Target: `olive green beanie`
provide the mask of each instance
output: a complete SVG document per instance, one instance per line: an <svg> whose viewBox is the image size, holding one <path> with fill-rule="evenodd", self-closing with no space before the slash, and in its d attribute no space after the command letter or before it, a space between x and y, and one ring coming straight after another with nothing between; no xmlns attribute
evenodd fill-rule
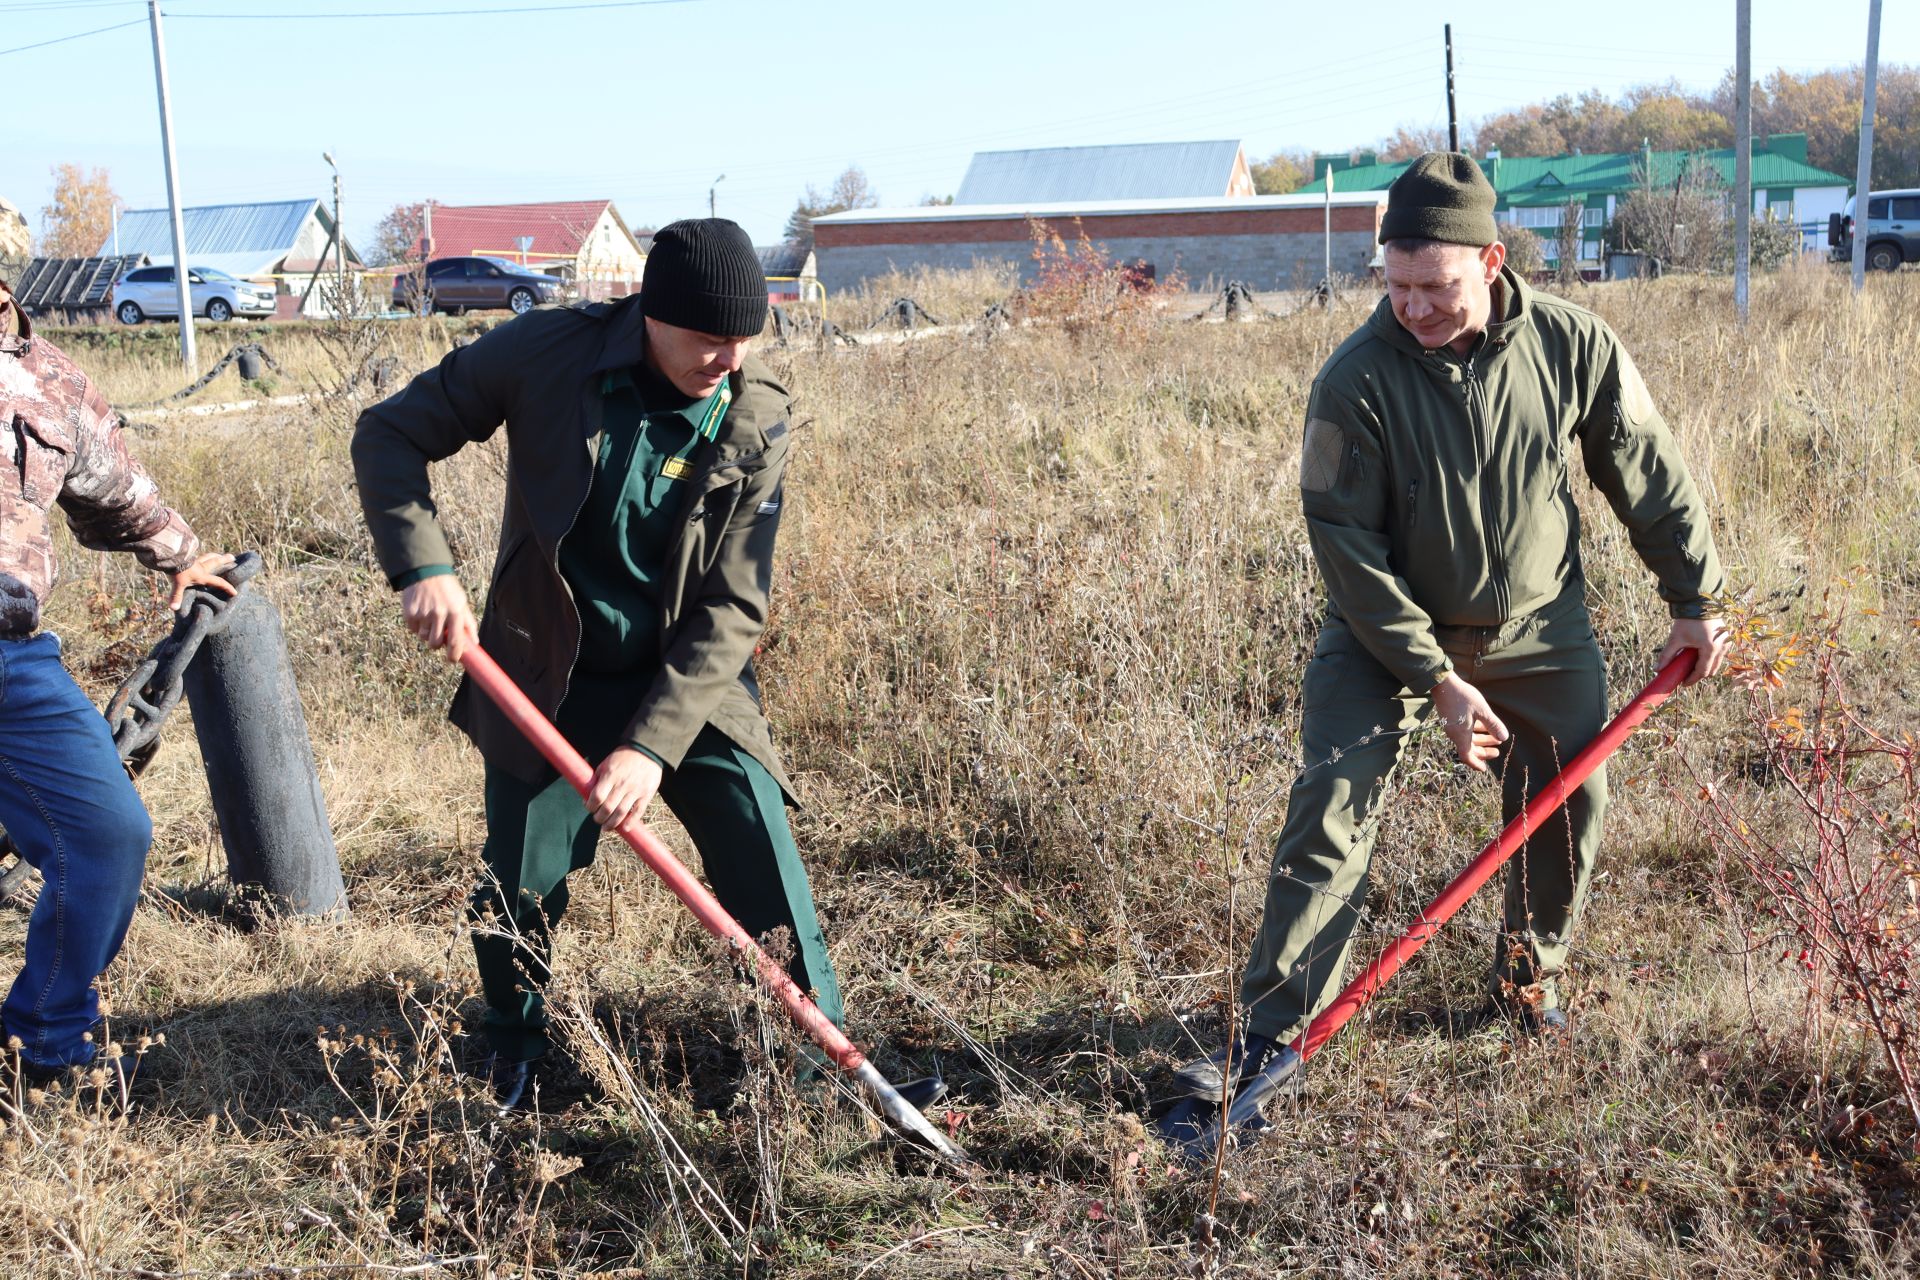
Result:
<svg viewBox="0 0 1920 1280"><path fill-rule="evenodd" d="M1497 195L1477 163L1470 156L1457 152L1428 152L1417 159L1389 186L1387 206L1378 239L1383 243L1402 238L1416 238L1483 247L1499 239L1493 212Z"/></svg>

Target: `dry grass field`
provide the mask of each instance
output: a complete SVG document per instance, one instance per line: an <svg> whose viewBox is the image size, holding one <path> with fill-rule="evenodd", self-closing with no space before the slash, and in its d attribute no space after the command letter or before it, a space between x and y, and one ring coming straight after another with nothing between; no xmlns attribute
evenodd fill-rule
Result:
<svg viewBox="0 0 1920 1280"><path fill-rule="evenodd" d="M1478 1004L1497 902L1483 893L1311 1067L1307 1097L1212 1173L1173 1162L1142 1123L1171 1067L1219 1037L1298 752L1296 697L1320 602L1294 488L1305 395L1317 365L1373 305L1369 294L1255 323L1037 327L839 350L769 350L799 396L797 439L763 677L773 724L808 806L796 818L858 1039L896 1077L942 1065L955 1092L936 1112L986 1167L966 1183L884 1136L852 1099L796 1092L779 1066L785 1030L624 847L581 876L557 952L568 1067L536 1115L496 1121L458 1067L478 1001L461 916L483 833L478 760L441 718L454 677L407 641L360 524L346 454L352 395L227 420L165 420L133 439L166 491L216 547L261 549L290 643L355 913L347 921L240 925L228 911L221 851L184 712L141 788L157 822L147 896L107 983L117 1041L149 1040L150 1089L128 1117L90 1097L35 1098L0 1133L0 1271L13 1276L758 1276L833 1277L1912 1276L1920 1266L1920 1158L1896 1077L1830 970L1785 960L1770 890L1734 854L1742 830L1788 861L1854 832L1839 858L1891 868L1893 895L1873 926L1898 943L1920 941L1912 771L1869 802L1880 833L1793 803L1795 768L1822 733L1770 749L1817 705L1816 672L1843 675L1848 705L1899 751L1920 673L1920 291L1911 272L1877 279L1856 305L1837 276L1812 268L1757 280L1751 325L1734 323L1727 281L1673 279L1577 292L1620 330L1697 470L1740 594L1810 653L1755 695L1727 681L1680 695L1616 758L1610 832L1569 985L1578 1038L1550 1049L1450 1031L1446 1013ZM1497 795L1424 733L1396 785L1380 838L1361 949L1395 932L1498 828ZM137 566L68 546L52 618L88 691L103 697L166 622ZM1621 701L1648 679L1665 612L1604 502L1587 504L1586 563L1597 630ZM436 476L470 591L488 576L503 455L474 447ZM57 335L122 403L171 391L167 330ZM338 387L348 342L292 327L251 331L284 365L279 392ZM982 282L923 280L846 303L850 315L911 290L942 320L977 316ZM449 327L402 321L368 341L417 369L446 349ZM1889 985L1881 1009L1898 1043L1920 1000ZM0 933L16 957L26 914L5 908ZM1815 613L1844 597L1849 615L1825 632Z"/></svg>

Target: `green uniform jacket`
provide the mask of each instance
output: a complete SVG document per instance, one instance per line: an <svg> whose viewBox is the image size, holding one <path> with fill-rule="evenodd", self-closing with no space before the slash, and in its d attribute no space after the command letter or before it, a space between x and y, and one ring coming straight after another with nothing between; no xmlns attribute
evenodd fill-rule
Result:
<svg viewBox="0 0 1920 1280"><path fill-rule="evenodd" d="M482 645L550 718L564 699L580 649L581 617L558 565L558 550L587 499L601 430L604 374L640 363L645 336L638 297L615 302L531 312L454 351L395 395L360 414L351 447L362 505L381 566L391 580L429 566L455 563L430 493L428 465L490 436L504 421L508 437L507 492L498 552L479 633ZM713 441L698 444L684 489L682 515L660 582L660 670L645 691L624 736L676 768L703 727L710 723L761 762L791 796L762 715L751 658L765 626L789 435L790 396L760 361L751 357L729 383L734 399ZM489 761L532 783L551 776L543 760L484 695L463 681L449 713Z"/></svg>
<svg viewBox="0 0 1920 1280"><path fill-rule="evenodd" d="M1387 669L1415 693L1427 692L1452 668L1435 635L1436 627L1496 627L1545 607L1582 578L1569 462L1577 446L1590 481L1604 494L1676 617L1698 617L1724 584L1705 509L1677 447L1622 344L1598 316L1560 299L1535 294L1515 274L1504 270L1494 300L1496 314L1469 357L1425 349L1396 321L1389 299L1329 357L1313 384L1302 451L1301 491L1310 542L1337 616Z"/></svg>

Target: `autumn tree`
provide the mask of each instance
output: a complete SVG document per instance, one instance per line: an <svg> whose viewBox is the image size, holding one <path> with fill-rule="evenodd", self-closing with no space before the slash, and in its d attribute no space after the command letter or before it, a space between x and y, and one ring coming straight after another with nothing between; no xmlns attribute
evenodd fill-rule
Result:
<svg viewBox="0 0 1920 1280"><path fill-rule="evenodd" d="M1263 161L1250 164L1250 171L1256 194L1263 195L1289 194L1297 191L1310 180L1313 170L1313 158L1311 152L1297 151L1282 151L1274 154Z"/></svg>
<svg viewBox="0 0 1920 1280"><path fill-rule="evenodd" d="M1802 75L1779 69L1752 87L1753 127L1756 137L1785 132L1805 133L1809 162L1813 166L1851 176L1856 170L1863 74L1859 66ZM1920 66L1886 64L1878 73L1872 183L1877 188L1920 185ZM1730 73L1711 96L1714 107L1731 117L1734 81Z"/></svg>
<svg viewBox="0 0 1920 1280"><path fill-rule="evenodd" d="M1626 111L1617 145L1605 149L1623 152L1641 144L1642 140L1654 150L1696 151L1730 147L1733 141L1731 116L1715 110L1707 101L1684 93L1676 83L1656 86L1644 86L1629 90L1622 100Z"/></svg>
<svg viewBox="0 0 1920 1280"><path fill-rule="evenodd" d="M1394 134L1382 141L1377 149L1378 161L1389 163L1411 160L1431 151L1444 151L1448 149L1449 137L1445 127L1411 127L1403 124L1395 130Z"/></svg>
<svg viewBox="0 0 1920 1280"><path fill-rule="evenodd" d="M827 192L822 194L809 183L785 226L786 243L803 250L811 251L813 243L813 220L818 217L854 209L878 207L879 197L871 188L863 170L858 165L851 165L835 179Z"/></svg>
<svg viewBox="0 0 1920 1280"><path fill-rule="evenodd" d="M390 266L418 261L425 257L426 210L434 201L421 201L396 205L376 223L366 262L371 266Z"/></svg>
<svg viewBox="0 0 1920 1280"><path fill-rule="evenodd" d="M111 239L115 216L125 205L113 190L107 169L100 168L84 171L78 165L59 164L50 171L55 179L51 202L41 208L42 230L39 253L48 257L85 257L99 255Z"/></svg>

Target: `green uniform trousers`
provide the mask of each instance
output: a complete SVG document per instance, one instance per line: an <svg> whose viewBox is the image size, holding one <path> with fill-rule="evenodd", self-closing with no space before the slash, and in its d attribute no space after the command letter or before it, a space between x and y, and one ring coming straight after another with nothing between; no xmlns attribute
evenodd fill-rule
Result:
<svg viewBox="0 0 1920 1280"><path fill-rule="evenodd" d="M1411 692L1385 670L1339 618L1327 619L1303 681L1302 770L1291 787L1287 817L1272 862L1263 918L1243 979L1242 999L1251 1033L1289 1041L1337 994L1366 890L1379 809L1408 738L1430 713L1427 691ZM1480 689L1511 734L1500 759L1504 812L1508 820L1603 728L1607 712L1605 671L1577 581L1554 605L1499 628L1437 628L1436 633L1460 677ZM1540 1009L1557 1006L1556 985L1597 852L1606 800L1605 770L1599 770L1535 833L1507 867L1503 936L1497 939L1490 985L1496 1000L1531 999L1537 983Z"/></svg>
<svg viewBox="0 0 1920 1280"><path fill-rule="evenodd" d="M482 988L489 1008L484 1029L494 1052L511 1061L539 1058L548 1045L543 990L550 977L551 934L568 906L567 873L592 865L600 831L571 785L557 777L538 787L489 765L484 783L488 833L483 854L488 871L473 895L469 914ZM658 795L687 830L701 856L707 882L724 908L756 939L781 926L790 931L794 952L788 973L834 1023L843 1024L842 1003L805 871L787 822L784 792L765 767L711 725L703 730L678 767L667 772ZM616 746L645 685L630 679L578 674L556 722L588 761L599 761Z"/></svg>

